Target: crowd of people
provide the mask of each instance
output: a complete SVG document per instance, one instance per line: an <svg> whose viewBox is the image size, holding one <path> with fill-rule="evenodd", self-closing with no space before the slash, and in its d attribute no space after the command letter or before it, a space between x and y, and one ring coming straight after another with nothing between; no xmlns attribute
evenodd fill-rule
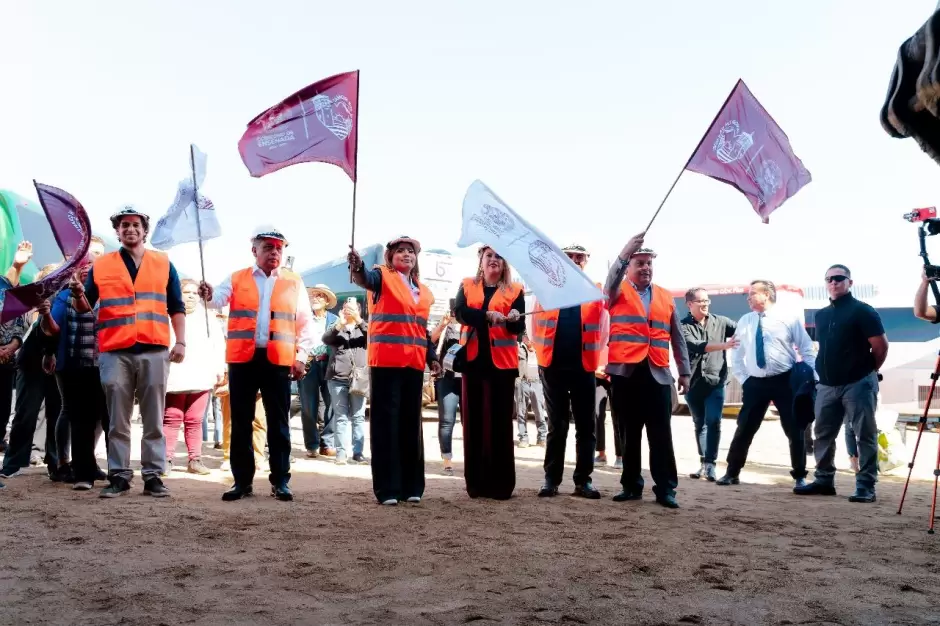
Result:
<svg viewBox="0 0 940 626"><path fill-rule="evenodd" d="M444 318L429 329L433 296L420 279L420 242L404 235L388 242L383 263L368 269L355 249L347 255L353 282L366 290L367 317L354 297L340 305L328 285L305 286L299 275L282 265L288 238L272 226L257 229L250 242L254 265L236 270L217 286L181 278L166 254L146 248L150 217L127 205L110 218L121 248L108 254L101 239L94 237L86 260L66 288L32 313L0 326L0 418L5 421L15 386L16 405L0 478L11 479L28 465L41 406L46 416L45 461L51 479L86 491L105 481L100 497L119 497L131 489L132 418L136 407L142 427L140 469L144 495L169 497L164 478L173 465L181 427L187 451L186 472L209 474L201 458L207 414L216 414L216 443L234 480L222 500L234 501L253 495L255 473L268 468L272 496L291 501L291 385L298 385L305 455L371 466L374 496L380 504L419 503L426 492L422 413L426 371L433 380L439 419L438 435L444 472L453 473L453 433L459 412L463 433L464 479L469 497L506 500L515 490L514 447L529 447L527 417L530 407L536 421L536 445L545 448L543 498L557 497L564 475L569 425L575 428L574 496L600 499L591 477L596 464L607 462L605 423L608 403L614 427L614 466L622 471L616 502L642 500L641 443L645 427L653 494L660 505L676 509L678 480L671 425L675 393L685 394L694 422L702 468L691 475L724 486L738 483L753 439L772 402L789 443L795 494L834 494L835 442L844 421L858 457L854 502L874 502L877 473L876 410L878 373L889 349L877 312L851 296L851 274L844 265L832 265L824 275L833 303L817 315L819 356L798 315L776 309L776 288L770 280L753 280L747 297L752 311L737 321L710 314L707 291L691 288L684 298L690 313L682 318L670 292L652 282L655 255L640 234L628 240L607 274L603 300L546 312L537 301L527 317L524 286L513 280L508 261L487 244L479 248L477 274L463 280ZM731 374L743 385L743 402L722 478L716 472L725 387ZM815 419L816 476L807 484L805 431ZM17 285L31 248L24 242L5 278L6 286ZM571 245L563 251L582 270L591 256L583 246ZM103 436L107 450L107 471L98 466L94 450ZM370 406L370 459L365 446L366 405Z"/></svg>

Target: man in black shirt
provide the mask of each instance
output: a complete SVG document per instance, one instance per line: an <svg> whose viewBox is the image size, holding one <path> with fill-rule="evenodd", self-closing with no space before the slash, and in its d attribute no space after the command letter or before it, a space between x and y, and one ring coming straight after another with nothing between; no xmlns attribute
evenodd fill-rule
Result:
<svg viewBox="0 0 940 626"><path fill-rule="evenodd" d="M834 486L836 441L844 419L850 423L858 442L859 469L856 475L856 491L848 500L852 502L874 502L878 467L877 428L875 420L878 389L878 371L887 357L888 343L879 315L871 306L854 298L850 292L852 281L849 269L843 265L833 265L826 273L825 278L831 301L829 306L817 312L815 322L819 350L816 362L816 372L819 379L815 409L815 457L817 462L814 482L794 489L794 493L805 495L836 495Z"/></svg>
<svg viewBox="0 0 940 626"><path fill-rule="evenodd" d="M729 318L709 313L710 301L706 290L692 287L685 295L685 301L691 313L681 321L681 329L688 349L692 374L689 391L686 395L686 400L693 417L701 467L698 471L689 476L697 480L703 475L713 483L716 479L716 462L719 446L725 387L727 383L728 369L726 351L738 346L734 336L737 324Z"/></svg>

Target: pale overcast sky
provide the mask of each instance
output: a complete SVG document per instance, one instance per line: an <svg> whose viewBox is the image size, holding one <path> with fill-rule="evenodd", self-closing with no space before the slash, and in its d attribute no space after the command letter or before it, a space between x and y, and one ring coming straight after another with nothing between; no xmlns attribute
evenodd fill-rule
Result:
<svg viewBox="0 0 940 626"><path fill-rule="evenodd" d="M880 128L878 116L898 47L935 9L935 0L892 2L848 0L617 2L277 2L221 1L97 2L5 0L0 6L0 71L5 83L0 108L0 186L34 198L32 178L69 190L85 204L97 229L107 229L107 217L120 203L133 202L157 219L167 209L188 166L188 144L195 141L209 156L206 190L219 212L225 236L207 244L209 280L250 264L248 237L256 224L270 222L289 234L299 270L344 254L350 237L351 182L340 169L322 164L300 164L261 179L251 179L237 154L237 141L253 116L311 82L338 72L361 69L358 241L362 246L406 233L431 246L454 250L460 227L460 203L469 184L478 177L560 245L578 241L595 252L591 275L598 278L628 237L643 227L738 78L742 78L783 128L814 180L762 225L745 197L729 187L694 173L685 174L647 238L659 254L655 280L672 288L702 282L743 282L759 276L796 284L817 283L830 263L847 263L859 282L875 282L907 299L918 280L915 228L899 218L913 207L937 204L939 168L910 141L892 140ZM192 244L170 252L182 271L198 274L198 256Z"/></svg>

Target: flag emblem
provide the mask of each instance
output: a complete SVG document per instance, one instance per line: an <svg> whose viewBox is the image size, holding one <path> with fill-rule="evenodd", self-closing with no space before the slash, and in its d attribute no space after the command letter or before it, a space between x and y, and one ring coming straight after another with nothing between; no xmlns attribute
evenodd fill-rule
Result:
<svg viewBox="0 0 940 626"><path fill-rule="evenodd" d="M500 208L487 204L483 204L481 213L472 217L473 221L477 223L490 233L498 237L507 232L512 231L515 227L515 223L511 216Z"/></svg>
<svg viewBox="0 0 940 626"><path fill-rule="evenodd" d="M353 124L353 111L351 102L345 95L339 94L332 98L324 94L319 94L312 99L316 116L323 126L340 140L345 140L351 131Z"/></svg>
<svg viewBox="0 0 940 626"><path fill-rule="evenodd" d="M731 120L725 124L719 132L714 144L713 148L719 160L727 164L733 163L743 157L746 152L754 143L753 137L753 133L746 133L741 131L737 120Z"/></svg>
<svg viewBox="0 0 940 626"><path fill-rule="evenodd" d="M556 287L563 287L566 283L566 276L565 269L560 260L549 245L543 241L539 240L534 240L529 246L528 250L529 258L533 265L545 274L550 284Z"/></svg>

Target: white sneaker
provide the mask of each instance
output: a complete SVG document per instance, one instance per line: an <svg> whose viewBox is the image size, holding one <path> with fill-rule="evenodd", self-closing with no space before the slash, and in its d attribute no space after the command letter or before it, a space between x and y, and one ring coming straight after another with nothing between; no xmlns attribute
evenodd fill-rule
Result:
<svg viewBox="0 0 940 626"><path fill-rule="evenodd" d="M18 469L15 471L9 472L3 471L5 472L0 472L0 478L7 479L18 476L21 476L23 473L22 469Z"/></svg>
<svg viewBox="0 0 940 626"><path fill-rule="evenodd" d="M223 461L220 467L220 471L226 472L231 470L231 466L230 461Z"/></svg>
<svg viewBox="0 0 940 626"><path fill-rule="evenodd" d="M93 489L93 483L86 481L81 481L75 483L72 487L73 490L80 491L85 491Z"/></svg>
<svg viewBox="0 0 940 626"><path fill-rule="evenodd" d="M407 498L407 502L416 504L421 502L421 498L416 496L412 496L412 497Z"/></svg>
<svg viewBox="0 0 940 626"><path fill-rule="evenodd" d="M387 506L396 506L398 502L396 499L388 499L384 501L383 500L382 505Z"/></svg>

